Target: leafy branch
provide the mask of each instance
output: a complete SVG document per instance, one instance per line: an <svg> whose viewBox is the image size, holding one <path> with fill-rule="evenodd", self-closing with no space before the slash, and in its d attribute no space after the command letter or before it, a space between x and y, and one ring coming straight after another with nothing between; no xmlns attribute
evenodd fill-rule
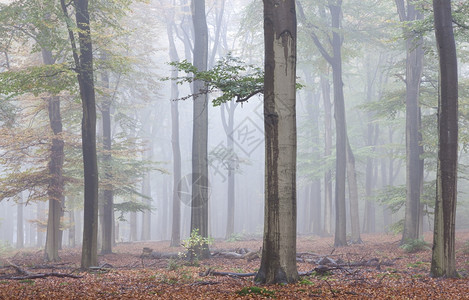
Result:
<svg viewBox="0 0 469 300"><path fill-rule="evenodd" d="M262 69L253 65L246 65L243 61L228 54L227 56L218 61L216 65L211 70L205 71L198 71L198 69L186 60L178 62L171 62L170 65L187 74L186 76L181 76L174 78L165 78L162 80L175 80L177 84L190 83L196 80L200 80L205 82L205 89L200 91L196 91L191 95L172 100L184 100L189 98L194 95L213 93L218 92L222 94L213 100L213 105L217 106L233 99L237 102L244 102L256 95L264 92L264 73Z"/></svg>

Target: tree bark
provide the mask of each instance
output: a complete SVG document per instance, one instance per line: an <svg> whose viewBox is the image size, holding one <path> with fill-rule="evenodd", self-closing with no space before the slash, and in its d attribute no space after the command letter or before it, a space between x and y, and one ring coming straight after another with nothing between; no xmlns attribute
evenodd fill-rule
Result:
<svg viewBox="0 0 469 300"><path fill-rule="evenodd" d="M234 141L232 136L230 136L234 129L234 118L235 110L238 104L234 101L230 101L232 102L222 104L221 109L221 113L223 126L227 137L227 151L231 155L228 157L229 161L225 162L227 166L228 175L227 204L227 223L226 228L225 239L229 239L233 235L234 231L235 221L235 179L237 163L238 163L232 155L234 155ZM228 113L228 119L226 118L225 113L225 109Z"/></svg>
<svg viewBox="0 0 469 300"><path fill-rule="evenodd" d="M69 247L73 248L76 246L76 242L75 238L76 232L75 217L75 213L73 209L69 211L70 226L69 231L69 237L68 235L69 241Z"/></svg>
<svg viewBox="0 0 469 300"><path fill-rule="evenodd" d="M93 50L91 36L90 19L88 9L88 0L74 0L76 24L78 31L78 35L79 51L77 47L74 34L68 13L68 9L65 0L60 0L61 4L62 10L67 20L67 27L77 74L79 88L83 111L82 126L82 143L84 174L84 219L82 249L81 268L84 269L97 265L97 236L98 214L98 175L96 145L96 118L95 95L93 68Z"/></svg>
<svg viewBox="0 0 469 300"><path fill-rule="evenodd" d="M322 75L320 79L324 106L324 125L325 141L324 156L327 157L332 154L332 114L331 116L332 107L330 98L330 85L329 80ZM327 169L324 176L324 233L330 235L332 232L331 219L332 221L332 177L331 170Z"/></svg>
<svg viewBox="0 0 469 300"><path fill-rule="evenodd" d="M104 178L105 184L102 185L103 204L102 207L103 216L102 221L102 242L101 253L104 254L112 253L112 249L113 243L112 238L113 198L112 173L112 169L111 165L112 161L112 144L111 121L111 107L112 101L109 95L105 95L101 107L103 134L103 149L104 151L102 160L104 168ZM103 87L109 90L110 85L108 72L105 70L102 74ZM106 59L105 53L103 58Z"/></svg>
<svg viewBox="0 0 469 300"><path fill-rule="evenodd" d="M208 154L207 150L208 128L208 100L206 92L200 95L197 94L206 89L205 82L196 79L193 84L194 101L193 110L192 172L192 192L191 215L191 232L198 230L200 235L204 237L208 237L208 197L209 193L208 178ZM192 0L192 16L194 28L194 61L193 65L200 71L207 71L208 47L208 31L205 12L205 0ZM198 258L209 258L210 256L208 245L204 245L196 254Z"/></svg>
<svg viewBox="0 0 469 300"><path fill-rule="evenodd" d="M60 221L62 209L63 195L63 190L64 186L62 173L64 160L64 142L60 135L62 132L62 122L60 110L60 96L50 96L48 99L48 111L50 126L53 134L48 167L49 168L50 180L47 192L49 200L49 208L47 228L46 243L44 258L48 261L59 261L58 253L60 242ZM44 64L51 65L55 63L51 50L43 49L42 54Z"/></svg>
<svg viewBox="0 0 469 300"><path fill-rule="evenodd" d="M336 127L336 180L335 184L336 220L334 246L339 247L347 245L346 236L346 219L345 196L346 168L347 142L347 135L345 109L342 76L342 56L341 52L342 42L342 38L338 31L341 27L342 12L341 10L342 0L330 1L329 7L331 15L333 32L332 37L332 48L333 54L331 62L333 73L334 99L334 108Z"/></svg>
<svg viewBox="0 0 469 300"><path fill-rule="evenodd" d="M359 209L358 202L358 190L356 174L355 165L355 157L350 146L349 142L347 137L347 153L346 157L347 161L347 174L349 193L350 208L351 240L350 242L353 244L361 244L362 242L360 235Z"/></svg>
<svg viewBox="0 0 469 300"><path fill-rule="evenodd" d="M23 218L24 212L23 205L21 197L20 202L16 204L17 206L17 229L16 234L17 240L16 249L20 249L24 248L24 225Z"/></svg>
<svg viewBox="0 0 469 300"><path fill-rule="evenodd" d="M419 100L420 86L423 69L423 40L409 30L403 29L406 36L406 50L407 54L406 61L406 76L405 80L406 84L406 184L407 190L405 210L405 217L404 230L401 243L405 243L410 239L419 239L420 192L420 186L422 178L421 170L420 147L421 139L419 133L420 116L419 111ZM423 14L416 9L415 4L416 0L407 0L405 8L404 0L396 0L396 3L401 22L407 22L423 19Z"/></svg>
<svg viewBox="0 0 469 300"><path fill-rule="evenodd" d="M438 160L437 189L435 211L434 236L432 254L431 275L435 277L457 277L455 258L455 226L457 195L458 138L458 78L456 49L452 25L451 0L433 0L435 30L440 64L440 90L438 112L439 145Z"/></svg>
<svg viewBox="0 0 469 300"><path fill-rule="evenodd" d="M291 283L298 281L298 273L296 263L296 218L297 214L296 193L296 85L296 51L297 33L295 1L291 0L282 1L264 0L265 73L264 84L264 117L265 139L265 157L266 161L265 180L264 236L260 268L254 280L259 283Z"/></svg>

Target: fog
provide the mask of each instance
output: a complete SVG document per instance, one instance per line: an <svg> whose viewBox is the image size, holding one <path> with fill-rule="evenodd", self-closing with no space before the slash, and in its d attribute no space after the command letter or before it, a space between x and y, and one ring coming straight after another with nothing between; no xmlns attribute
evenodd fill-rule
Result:
<svg viewBox="0 0 469 300"><path fill-rule="evenodd" d="M102 106L105 97L111 97L111 131L112 139L114 203L137 203L133 210L114 207L114 240L118 243L144 240L171 241L173 221L173 187L179 187L181 240L190 235L191 211L193 104L190 84L179 84L177 99L172 99L170 46L167 29L171 28L178 57L192 62L193 32L188 1L154 1L134 4L119 21L123 30L109 40L104 29L96 28L95 44L98 118L97 125L98 144L103 141ZM365 9L377 1L346 1L343 8L343 83L349 143L354 154L357 181L360 233L402 234L406 195L405 45L393 1L381 1L370 10ZM324 6L303 1L308 24L299 19L297 75L301 87L297 92L297 235L333 236L335 223L335 131L332 70L312 40L309 23L319 27L318 36L329 52L330 17L324 10ZM263 235L265 162L263 94L258 94L243 103L229 102L216 107L210 103L222 92L209 93L208 122L208 185L209 235L216 239L260 239ZM49 131L45 93L18 93L1 88L1 101L9 104L1 114L1 167L0 248L19 247L45 248L48 204L47 184L31 174L47 174L50 137L42 138ZM206 0L209 41L209 69L230 53L244 62L263 68L263 31L262 2L246 0ZM83 171L80 160L80 108L76 88L67 87L60 91L65 148L63 213L61 217L62 247L76 247L81 244L83 223ZM438 99L438 77L433 32L427 32L423 38L426 49L420 91L421 129L424 164L421 200L421 231L433 231L437 146L436 107ZM0 72L21 71L28 67L42 65L41 53L37 51L34 38L15 37L9 45L1 38ZM460 172L457 229L467 229L469 208L466 198L467 132L462 127L460 153ZM172 107L177 100L178 109L179 143L181 158L181 179L174 181ZM234 231L227 237L229 169L234 172ZM351 233L349 184L346 184L347 234ZM468 65L460 61L461 84L467 84ZM101 53L111 53L110 67L100 60ZM102 85L102 74L108 68L110 87ZM457 44L462 54L467 50L467 44L462 37ZM460 107L464 110L468 95L462 93ZM231 108L233 112L233 128L227 128ZM104 179L105 170L100 159L100 180ZM98 160L106 153L99 144ZM58 61L71 61L70 55L63 55ZM468 118L462 113L461 124L466 125ZM103 221L101 209L99 229ZM98 228L99 245L102 233Z"/></svg>

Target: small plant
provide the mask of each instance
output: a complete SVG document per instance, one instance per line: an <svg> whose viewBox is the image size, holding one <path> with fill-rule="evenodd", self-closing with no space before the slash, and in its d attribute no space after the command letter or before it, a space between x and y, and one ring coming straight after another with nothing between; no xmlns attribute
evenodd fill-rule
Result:
<svg viewBox="0 0 469 300"><path fill-rule="evenodd" d="M267 289L254 286L250 286L252 287L245 287L241 289L242 290L235 292L240 296L244 296L251 295L255 294L260 295L267 297L273 297L275 293L276 292Z"/></svg>
<svg viewBox="0 0 469 300"><path fill-rule="evenodd" d="M233 267L232 272L237 273L246 273L244 272L246 271L241 268L234 268Z"/></svg>
<svg viewBox="0 0 469 300"><path fill-rule="evenodd" d="M35 281L31 279L22 279L24 280L20 280L20 283L28 284L30 285L34 285L35 283Z"/></svg>
<svg viewBox="0 0 469 300"><path fill-rule="evenodd" d="M8 241L0 241L0 254L1 256L5 255L9 252L13 250L13 249L9 243Z"/></svg>
<svg viewBox="0 0 469 300"><path fill-rule="evenodd" d="M299 284L304 285L313 285L313 284L310 280L303 278L300 282L299 280Z"/></svg>
<svg viewBox="0 0 469 300"><path fill-rule="evenodd" d="M410 263L406 266L412 268L416 268L425 269L426 267L429 263L424 262L420 261L418 261L414 263Z"/></svg>
<svg viewBox="0 0 469 300"><path fill-rule="evenodd" d="M331 272L329 271L321 272L313 271L311 275L313 277L315 277L319 279L323 279L325 280L329 278L331 274Z"/></svg>
<svg viewBox="0 0 469 300"><path fill-rule="evenodd" d="M178 259L170 258L168 261L167 269L171 271L173 271L177 270L180 266L180 265L177 260Z"/></svg>
<svg viewBox="0 0 469 300"><path fill-rule="evenodd" d="M408 253L413 253L425 250L430 250L429 244L427 243L422 239L408 239L404 244L399 247Z"/></svg>
<svg viewBox="0 0 469 300"><path fill-rule="evenodd" d="M199 256L203 249L209 245L212 244L213 240L212 238L207 238L200 235L198 229L194 229L188 239L184 240L182 246L186 249L186 253L179 253L179 256L183 258L189 259L190 264L194 266L198 266Z"/></svg>
<svg viewBox="0 0 469 300"><path fill-rule="evenodd" d="M469 240L465 242L463 248L462 247L462 252L465 254L469 254Z"/></svg>
<svg viewBox="0 0 469 300"><path fill-rule="evenodd" d="M229 242L233 242L242 241L243 239L243 235L240 233L234 233L225 241Z"/></svg>

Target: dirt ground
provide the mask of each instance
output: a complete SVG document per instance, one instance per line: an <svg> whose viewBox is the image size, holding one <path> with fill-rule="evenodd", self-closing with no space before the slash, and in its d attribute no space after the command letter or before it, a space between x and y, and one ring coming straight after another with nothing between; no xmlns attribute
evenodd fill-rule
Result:
<svg viewBox="0 0 469 300"><path fill-rule="evenodd" d="M113 254L99 256L99 263L102 268L89 272L80 272L80 248L60 250L61 261L56 263L45 263L42 259L42 251L35 249L26 249L16 253L8 253L0 258L0 299L236 299L240 298L251 299L273 298L278 299L313 299L317 298L358 299L469 299L469 231L457 232L457 267L461 279L434 279L429 276L431 253L429 248L410 254L399 247L400 236L383 234L362 235L363 244L334 249L332 237L303 236L298 238L297 251L302 254L298 262L298 270L303 273L318 268L318 260L325 256L338 263L339 267L329 267L329 271L324 274L316 272L308 276L302 276L297 284L256 286L253 282L253 277L203 276L208 269L220 272L247 273L256 271L261 263L259 257L249 262L245 259L230 259L217 257L199 262L199 266L189 266L184 260L141 258L142 250L145 246L161 253L172 253L183 252L183 248L170 248L168 242L142 242L117 244ZM231 250L246 248L255 251L260 250L262 240L249 240L230 242L216 240L211 246L211 252L222 249ZM43 278L23 279L4 279L18 275L19 268L31 275L41 274L58 275ZM431 242L431 234L425 234L425 241ZM59 277L62 273L80 278ZM10 267L15 264L18 268Z"/></svg>

